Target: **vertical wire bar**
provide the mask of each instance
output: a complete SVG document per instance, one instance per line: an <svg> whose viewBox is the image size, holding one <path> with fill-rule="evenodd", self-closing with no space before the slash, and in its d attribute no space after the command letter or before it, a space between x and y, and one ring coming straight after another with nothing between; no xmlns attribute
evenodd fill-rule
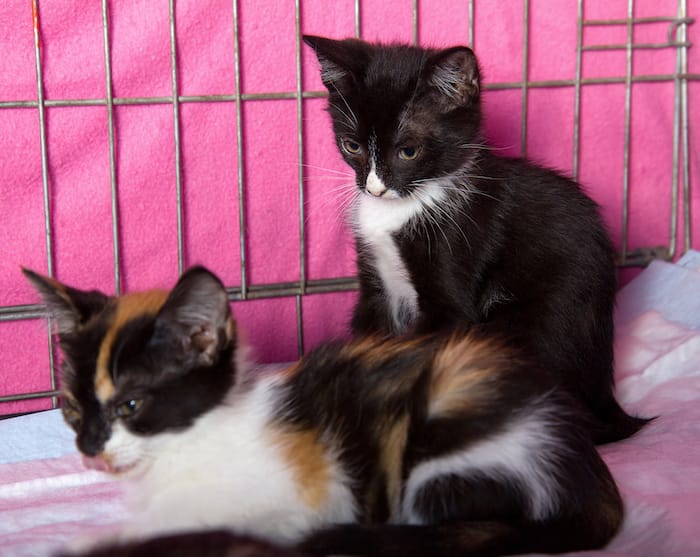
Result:
<svg viewBox="0 0 700 557"><path fill-rule="evenodd" d="M469 0L467 10L468 8L468 30L467 28L468 36L468 46L473 49L474 47L474 31L475 27L474 20L474 0Z"/></svg>
<svg viewBox="0 0 700 557"><path fill-rule="evenodd" d="M670 229L670 241L669 258L675 257L677 249L678 225L678 191L680 182L679 177L680 166L681 132L681 128L682 80L681 76L682 68L682 48L676 49L676 66L674 78L674 104L672 154L672 195ZM681 18L682 4L679 0L678 9L678 16ZM685 210L685 191L684 193L684 212ZM678 33L680 29L675 30ZM684 229L686 225L684 221Z"/></svg>
<svg viewBox="0 0 700 557"><path fill-rule="evenodd" d="M39 23L39 9L37 0L32 0L32 16L34 40L35 60L37 88L37 103L39 122L42 182L46 249L47 255L47 274L52 277L54 272L53 263L53 242L51 226L51 208L49 186L49 178L44 90L43 83L43 73L41 59L41 49ZM52 331L52 321L50 316L47 320L50 389L54 391L56 387L56 369L54 353L54 343ZM57 408L57 397L51 397L52 408Z"/></svg>
<svg viewBox="0 0 700 557"><path fill-rule="evenodd" d="M237 181L239 233L239 255L241 299L245 301L248 297L247 262L247 257L245 237L246 231L244 184L242 115L241 75L240 62L239 27L238 0L232 0L234 56L234 86L236 133L237 161Z"/></svg>
<svg viewBox="0 0 700 557"><path fill-rule="evenodd" d="M355 0L354 5L354 28L355 38L360 38L361 34L361 19L360 4L360 0Z"/></svg>
<svg viewBox="0 0 700 557"><path fill-rule="evenodd" d="M523 55L522 69L521 124L521 157L527 157L527 131L528 109L528 92L529 70L529 0L524 0L523 5Z"/></svg>
<svg viewBox="0 0 700 557"><path fill-rule="evenodd" d="M175 173L177 232L178 266L178 275L182 274L184 265L183 232L182 176L181 167L180 127L179 106L179 94L177 68L177 52L175 18L174 0L169 0L170 51L171 63L172 94L173 110L174 138Z"/></svg>
<svg viewBox="0 0 700 557"><path fill-rule="evenodd" d="M691 246L691 204L690 193L689 128L688 97L688 80L687 76L688 64L687 58L689 46L683 46L681 49L681 74L684 76L681 82L681 97L682 161L683 199L684 231L684 251L688 251ZM687 40L687 23L682 23L678 29L678 42L685 44ZM680 0L679 5L679 17L683 19L687 18L687 0Z"/></svg>
<svg viewBox="0 0 700 557"><path fill-rule="evenodd" d="M303 332L301 296L305 295L307 278L306 273L306 249L305 210L304 177L303 109L302 84L301 43L301 19L300 0L295 0L295 45L296 87L297 126L298 158L299 230L299 256L300 290L297 296L297 336L299 357L304 353L304 336Z"/></svg>
<svg viewBox="0 0 700 557"><path fill-rule="evenodd" d="M579 172L580 142L581 106L582 63L583 45L583 0L578 0L577 29L576 64L575 74L574 95L573 149L572 168L572 175L574 180L577 181Z"/></svg>
<svg viewBox="0 0 700 557"><path fill-rule="evenodd" d="M412 5L412 45L418 45L419 36L418 35L418 0L413 0Z"/></svg>
<svg viewBox="0 0 700 557"><path fill-rule="evenodd" d="M675 257L677 246L678 224L678 199L679 177L680 129L680 122L681 118L680 109L680 80L680 48L676 52L676 64L674 80L674 102L673 125L672 152L671 187L671 208L669 238L669 259Z"/></svg>
<svg viewBox="0 0 700 557"><path fill-rule="evenodd" d="M109 13L107 0L102 0L103 37L106 81L106 97L108 132L109 159L110 173L111 206L114 274L115 290L116 295L121 295L121 275L119 229L119 216L116 173L116 162L113 95L113 90L111 64L111 47L109 31Z"/></svg>
<svg viewBox="0 0 700 557"><path fill-rule="evenodd" d="M630 163L630 143L631 121L631 89L632 66L633 22L634 0L628 0L626 48L625 102L624 131L623 174L622 226L621 251L621 260L624 262L626 260L628 248L629 222L629 185Z"/></svg>

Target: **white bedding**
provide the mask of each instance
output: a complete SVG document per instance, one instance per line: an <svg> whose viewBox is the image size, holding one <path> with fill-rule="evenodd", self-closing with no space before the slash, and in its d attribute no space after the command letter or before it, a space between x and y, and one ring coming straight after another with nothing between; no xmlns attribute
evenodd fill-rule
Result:
<svg viewBox="0 0 700 557"><path fill-rule="evenodd" d="M658 415L657 419L633 438L600 448L615 477L626 502L627 517L623 529L605 550L576 554L606 557L683 557L700 556L700 360L700 253L691 252L675 265L656 261L620 292L616 317L617 335L616 345L618 396L627 410L645 416ZM85 536L123 520L126 514L122 504L119 485L100 473L83 469L73 445L73 439L58 410L0 421L0 556L48 556L69 539Z"/></svg>

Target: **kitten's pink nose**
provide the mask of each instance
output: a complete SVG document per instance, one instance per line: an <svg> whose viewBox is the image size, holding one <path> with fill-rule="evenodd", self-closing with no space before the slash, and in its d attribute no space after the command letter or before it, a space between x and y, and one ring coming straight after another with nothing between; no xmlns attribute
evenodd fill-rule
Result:
<svg viewBox="0 0 700 557"><path fill-rule="evenodd" d="M382 181L373 169L369 174L366 181L366 189L371 195L376 197L380 197L387 192L387 188Z"/></svg>
<svg viewBox="0 0 700 557"><path fill-rule="evenodd" d="M111 467L107 460L105 459L104 455L98 455L94 457L83 455L82 460L84 466L89 469L105 472L111 472Z"/></svg>

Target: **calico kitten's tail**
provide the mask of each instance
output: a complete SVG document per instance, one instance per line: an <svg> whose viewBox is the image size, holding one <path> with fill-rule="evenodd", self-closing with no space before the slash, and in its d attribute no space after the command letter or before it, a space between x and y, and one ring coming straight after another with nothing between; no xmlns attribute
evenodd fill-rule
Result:
<svg viewBox="0 0 700 557"><path fill-rule="evenodd" d="M441 525L341 525L317 532L308 538L299 548L306 554L315 557L343 554L370 557L486 557L535 553L563 553L569 551L596 550L606 545L617 529L618 525L611 523L608 528L597 529L581 523L575 525L573 521L563 523L471 521L463 523L453 523Z"/></svg>

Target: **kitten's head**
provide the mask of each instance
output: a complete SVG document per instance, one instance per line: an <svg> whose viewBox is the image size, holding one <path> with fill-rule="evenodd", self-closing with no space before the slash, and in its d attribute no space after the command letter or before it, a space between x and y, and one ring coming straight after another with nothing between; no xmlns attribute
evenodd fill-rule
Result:
<svg viewBox="0 0 700 557"><path fill-rule="evenodd" d="M387 199L408 197L427 182L451 176L467 166L478 153L481 120L479 71L477 61L471 49L461 46L439 50L400 45L376 45L353 39L339 41L305 35L304 41L314 49L321 65L321 78L329 93L329 108L339 149L345 160L355 171L359 190L370 195Z"/></svg>
<svg viewBox="0 0 700 557"><path fill-rule="evenodd" d="M176 431L188 427L198 417L219 404L234 383L236 371L233 355L236 348L236 333L225 290L219 279L202 267L195 267L184 274L171 292L156 290L111 297L96 291L80 291L28 270L23 272L38 290L55 320L64 361L62 368L62 409L64 417L76 433L76 442L88 465L114 472L128 471L144 464L150 442L160 433Z"/></svg>

